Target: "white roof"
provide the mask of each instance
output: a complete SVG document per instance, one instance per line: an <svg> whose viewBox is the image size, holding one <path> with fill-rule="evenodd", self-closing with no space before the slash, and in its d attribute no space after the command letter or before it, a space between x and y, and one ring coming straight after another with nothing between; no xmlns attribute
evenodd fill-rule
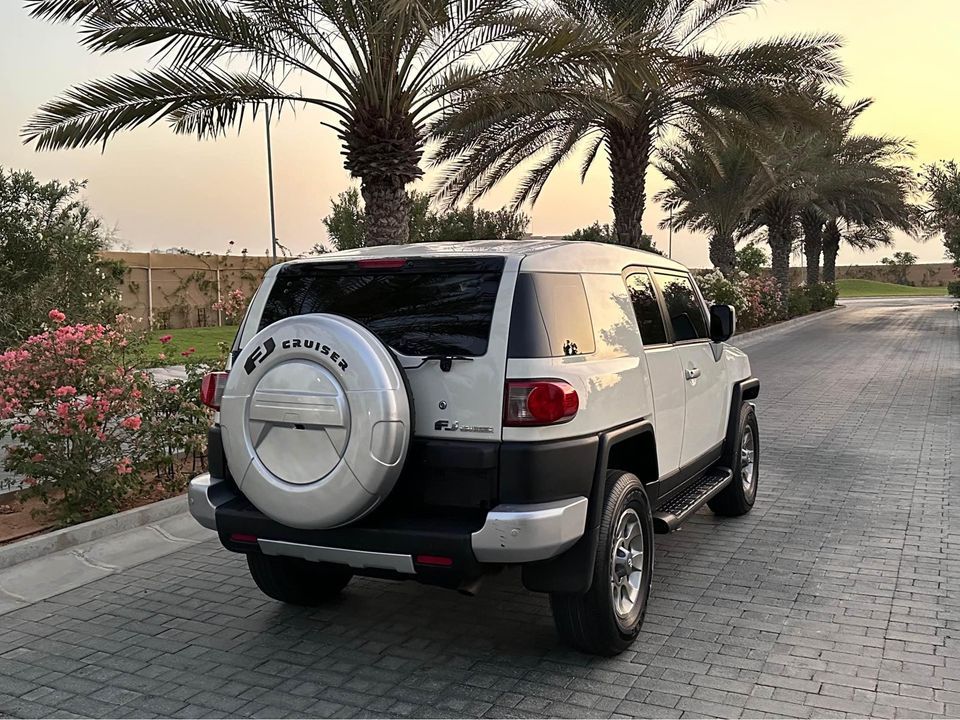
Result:
<svg viewBox="0 0 960 720"><path fill-rule="evenodd" d="M605 243L545 239L541 240L489 240L458 242L419 243L361 248L330 253L311 258L291 261L295 263L308 263L370 257L404 257L478 255L495 255L521 258L523 271L617 273L626 266L636 264L679 270L686 270L682 265L656 253Z"/></svg>

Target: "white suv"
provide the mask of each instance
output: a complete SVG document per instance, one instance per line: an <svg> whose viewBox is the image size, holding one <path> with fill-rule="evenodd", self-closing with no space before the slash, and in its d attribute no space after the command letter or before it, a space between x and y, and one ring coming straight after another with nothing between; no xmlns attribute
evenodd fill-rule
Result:
<svg viewBox="0 0 960 720"><path fill-rule="evenodd" d="M557 629L564 640L585 652L611 655L627 648L640 631L653 572L653 532L670 532L707 502L720 515L740 515L751 510L757 490L759 443L753 400L760 389L744 353L724 343L735 331L732 308L707 306L687 269L656 254L611 245L575 242L490 241L381 247L336 253L272 267L252 302L235 341L229 373L213 373L204 380L203 401L220 410L209 437L209 472L191 481L189 509L201 524L217 531L225 548L246 554L252 577L264 593L283 602L312 605L338 593L354 574L423 581L474 593L484 575L518 564L527 589L549 593Z"/></svg>

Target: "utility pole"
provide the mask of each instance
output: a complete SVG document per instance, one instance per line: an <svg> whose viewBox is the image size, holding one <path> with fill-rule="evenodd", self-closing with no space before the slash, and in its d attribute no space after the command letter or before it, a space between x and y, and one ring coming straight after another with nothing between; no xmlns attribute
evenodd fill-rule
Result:
<svg viewBox="0 0 960 720"><path fill-rule="evenodd" d="M270 209L271 240L272 258L275 262L277 259L277 246L276 229L275 206L273 174L272 161L272 151L270 125L270 119L269 106L265 111L267 159Z"/></svg>
<svg viewBox="0 0 960 720"><path fill-rule="evenodd" d="M672 243L673 227L672 223L673 219L673 209L671 206L670 210L668 230L669 234L668 251L668 258L672 259Z"/></svg>

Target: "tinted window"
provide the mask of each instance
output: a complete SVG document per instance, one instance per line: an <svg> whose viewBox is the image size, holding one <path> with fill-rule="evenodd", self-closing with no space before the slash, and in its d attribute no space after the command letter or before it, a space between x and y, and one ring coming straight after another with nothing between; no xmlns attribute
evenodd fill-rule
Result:
<svg viewBox="0 0 960 720"><path fill-rule="evenodd" d="M627 278L627 286L644 345L648 346L667 343L667 339L664 319L657 295L650 277L644 272L631 275Z"/></svg>
<svg viewBox="0 0 960 720"><path fill-rule="evenodd" d="M595 351L594 333L582 278L578 273L519 273L512 312L508 353L510 357L525 358L588 354Z"/></svg>
<svg viewBox="0 0 960 720"><path fill-rule="evenodd" d="M264 307L260 329L288 316L310 313L330 313L344 316L363 324L388 346L405 355L453 355L478 356L486 352L495 302L503 266L502 258L474 260L411 259L401 268L360 267L357 262L345 262L292 265L282 270Z"/></svg>
<svg viewBox="0 0 960 720"><path fill-rule="evenodd" d="M683 341L709 337L703 308L690 276L653 271L663 295L673 331L675 341Z"/></svg>

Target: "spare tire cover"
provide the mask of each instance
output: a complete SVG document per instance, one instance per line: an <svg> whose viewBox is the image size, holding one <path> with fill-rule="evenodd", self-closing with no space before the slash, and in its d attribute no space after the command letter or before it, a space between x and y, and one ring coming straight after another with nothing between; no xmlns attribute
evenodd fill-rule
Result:
<svg viewBox="0 0 960 720"><path fill-rule="evenodd" d="M230 371L221 402L220 419L225 453L230 472L242 493L265 515L286 526L308 529L331 528L351 522L371 511L389 494L402 468L412 431L410 402L402 373L391 353L368 329L346 318L327 314L309 314L285 318L260 331L239 354Z"/></svg>

